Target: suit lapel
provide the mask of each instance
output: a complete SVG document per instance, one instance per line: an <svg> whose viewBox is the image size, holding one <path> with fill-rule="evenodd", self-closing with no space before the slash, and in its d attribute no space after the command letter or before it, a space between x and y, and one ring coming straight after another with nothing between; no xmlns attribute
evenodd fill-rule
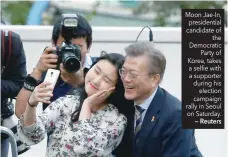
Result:
<svg viewBox="0 0 228 157"><path fill-rule="evenodd" d="M140 154L140 152L141 148L145 142L145 139L146 141L148 135L151 131L155 125L159 118L159 112L162 105L164 99L163 98L164 93L160 87L158 87L157 91L147 111L145 116L141 127L139 136L136 142L137 148Z"/></svg>

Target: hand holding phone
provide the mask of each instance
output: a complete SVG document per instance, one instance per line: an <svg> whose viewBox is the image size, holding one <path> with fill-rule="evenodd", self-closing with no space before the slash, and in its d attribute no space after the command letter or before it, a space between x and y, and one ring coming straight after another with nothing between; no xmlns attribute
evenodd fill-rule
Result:
<svg viewBox="0 0 228 157"><path fill-rule="evenodd" d="M50 82L51 84L50 86L53 90L55 86L57 81L60 74L60 71L55 69L48 69L48 70L45 77L44 82Z"/></svg>

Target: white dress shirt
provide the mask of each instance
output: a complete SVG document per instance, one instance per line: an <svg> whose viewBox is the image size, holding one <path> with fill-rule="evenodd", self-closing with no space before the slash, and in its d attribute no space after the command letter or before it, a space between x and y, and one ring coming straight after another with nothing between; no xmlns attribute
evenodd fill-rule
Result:
<svg viewBox="0 0 228 157"><path fill-rule="evenodd" d="M91 66L93 62L92 63L92 59L89 53L87 53L85 59L85 61L83 65L83 68L88 68L88 70Z"/></svg>
<svg viewBox="0 0 228 157"><path fill-rule="evenodd" d="M146 114L147 110L149 107L157 91L158 87L157 87L155 91L153 92L151 96L146 99L143 103L137 105L144 109L144 112L142 114L142 123ZM136 126L136 120L134 123L134 126ZM135 104L136 106L136 103Z"/></svg>

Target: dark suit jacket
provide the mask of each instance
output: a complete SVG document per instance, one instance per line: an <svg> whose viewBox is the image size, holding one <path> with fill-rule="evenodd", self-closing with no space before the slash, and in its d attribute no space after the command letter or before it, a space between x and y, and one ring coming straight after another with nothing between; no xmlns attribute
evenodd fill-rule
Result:
<svg viewBox="0 0 228 157"><path fill-rule="evenodd" d="M14 32L12 32L11 51L11 56L9 56L9 46L10 46L9 42L10 42L8 37L8 39L4 37L4 53L3 50L3 44L1 47L1 97L1 106L3 110L3 106L4 107L2 102L7 98L15 98L22 87L25 79L27 75L26 64L26 57L24 52L23 43L22 43L20 35ZM3 32L3 30L2 29L1 32L1 36ZM5 31L5 35L6 33L8 31ZM4 67L6 68L4 70L3 66ZM9 58L9 63L8 61Z"/></svg>
<svg viewBox="0 0 228 157"><path fill-rule="evenodd" d="M133 139L133 144L132 149L133 155L131 156L138 157L203 157L199 151L195 142L194 131L193 129L182 129L181 108L182 105L180 101L165 90L159 87L147 111L143 121L139 136L137 140ZM130 134L134 136L133 130ZM134 125L132 122L132 129Z"/></svg>

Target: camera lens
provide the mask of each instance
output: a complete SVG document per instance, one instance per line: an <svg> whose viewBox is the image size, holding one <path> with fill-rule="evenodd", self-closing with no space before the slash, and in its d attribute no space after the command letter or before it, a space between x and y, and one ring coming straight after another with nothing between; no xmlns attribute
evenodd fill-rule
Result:
<svg viewBox="0 0 228 157"><path fill-rule="evenodd" d="M71 73L73 72L77 72L80 68L81 64L81 54L80 47L76 45L74 45L70 43L65 43L67 44L62 47L61 47L60 51L57 51L60 53L58 53L60 57L59 59L60 63L62 62L66 70Z"/></svg>
<svg viewBox="0 0 228 157"><path fill-rule="evenodd" d="M64 58L63 63L63 64L65 68L68 72L75 72L79 70L80 68L80 61L74 56L68 56Z"/></svg>

